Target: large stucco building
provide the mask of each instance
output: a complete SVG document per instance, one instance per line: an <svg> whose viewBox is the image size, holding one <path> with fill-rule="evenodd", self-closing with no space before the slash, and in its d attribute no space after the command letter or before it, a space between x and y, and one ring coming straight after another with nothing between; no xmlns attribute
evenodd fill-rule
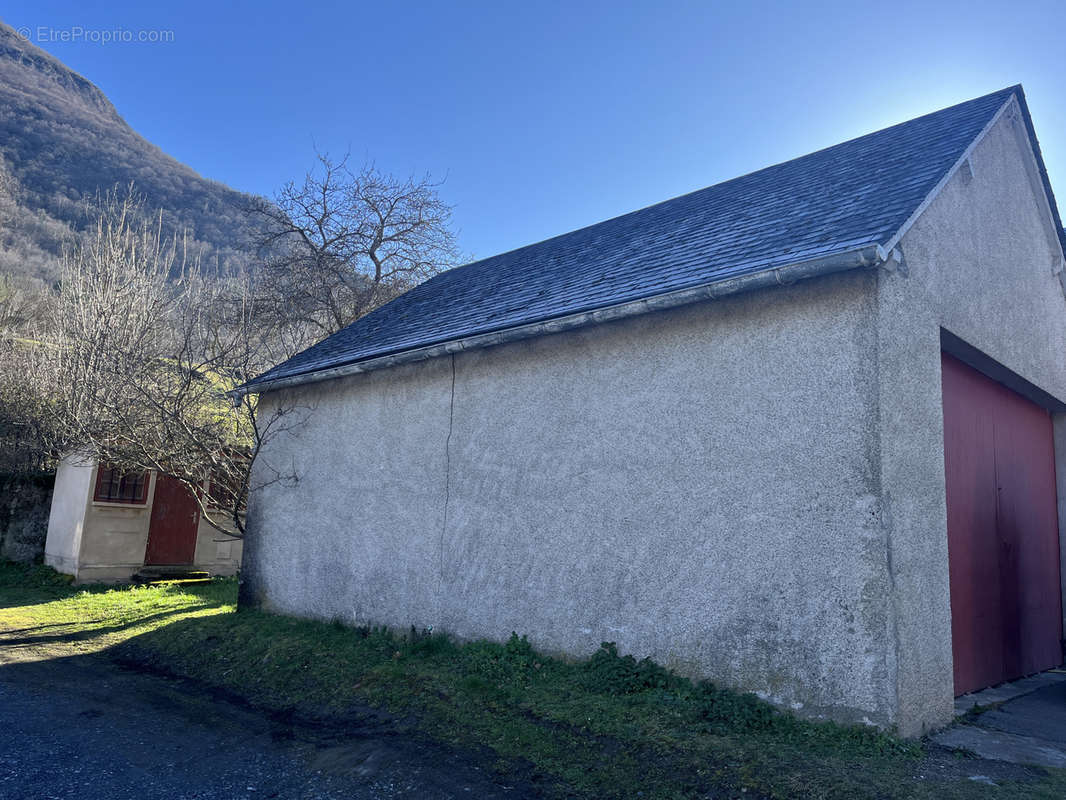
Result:
<svg viewBox="0 0 1066 800"><path fill-rule="evenodd" d="M585 656L606 640L628 653L760 694L804 714L893 726L912 735L950 720L954 695L1063 661L1058 514L1066 497L1066 301L1063 288L1063 232L1021 89L1013 87L780 165L538 244L444 273L252 382L266 409L291 403L310 409L307 421L271 443L260 459L296 467L297 487L274 482L251 497L241 601L295 614L502 639L515 630L546 650Z"/></svg>

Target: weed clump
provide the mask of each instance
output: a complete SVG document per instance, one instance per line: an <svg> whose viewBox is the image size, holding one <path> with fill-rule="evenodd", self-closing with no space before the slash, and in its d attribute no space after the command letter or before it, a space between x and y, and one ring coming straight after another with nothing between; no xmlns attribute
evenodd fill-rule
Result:
<svg viewBox="0 0 1066 800"><path fill-rule="evenodd" d="M696 685L693 696L697 719L718 731L739 731L750 732L771 730L784 718L782 714L768 703L750 693L744 694L719 688L713 682L703 681Z"/></svg>
<svg viewBox="0 0 1066 800"><path fill-rule="evenodd" d="M460 652L463 667L468 673L493 683L524 683L541 667L541 663L526 636L520 637L513 631L508 641L503 645L487 641L478 641L467 643L461 647Z"/></svg>
<svg viewBox="0 0 1066 800"><path fill-rule="evenodd" d="M581 667L581 683L586 690L613 696L631 695L654 691L660 701L674 705L684 705L691 709L696 722L718 731L763 731L773 728L782 715L771 705L755 696L718 688L713 682L705 681L695 684L647 658L637 660L631 655L619 656L615 642L603 642L600 647Z"/></svg>
<svg viewBox="0 0 1066 800"><path fill-rule="evenodd" d="M619 656L616 644L612 642L604 642L596 652L582 665L582 684L590 691L610 695L629 695L653 689L673 690L682 686L686 681L648 658L637 660L631 655Z"/></svg>

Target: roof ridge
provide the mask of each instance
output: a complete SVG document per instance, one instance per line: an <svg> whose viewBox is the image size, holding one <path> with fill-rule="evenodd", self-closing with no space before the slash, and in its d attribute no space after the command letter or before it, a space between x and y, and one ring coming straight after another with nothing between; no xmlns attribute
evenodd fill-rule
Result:
<svg viewBox="0 0 1066 800"><path fill-rule="evenodd" d="M947 112L982 101L1001 94L1005 95L1022 89L1021 83L1014 85L945 107L889 126L864 133L847 140L761 167L739 175L667 198L551 236L461 264L446 271L462 269L468 266L515 253L566 237L579 232L674 202L713 189L737 182L755 175L858 142L868 137L889 132L910 124Z"/></svg>
<svg viewBox="0 0 1066 800"><path fill-rule="evenodd" d="M863 266L889 256L884 247L938 188L1013 95L1025 110L1021 86L1015 85L608 219L445 271L251 381L248 389L315 373L334 373L343 366L369 362L391 364L386 354L424 352L431 346L485 340L488 333L524 329L539 323L587 313L593 323L601 311L702 287L769 285L751 278L772 271L782 281L791 265L805 263L801 278L816 274L811 260ZM874 247L876 257L841 258Z"/></svg>

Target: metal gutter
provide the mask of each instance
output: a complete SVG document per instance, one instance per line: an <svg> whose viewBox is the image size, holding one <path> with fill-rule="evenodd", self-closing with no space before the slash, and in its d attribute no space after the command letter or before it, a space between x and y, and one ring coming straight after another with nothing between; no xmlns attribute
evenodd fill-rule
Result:
<svg viewBox="0 0 1066 800"><path fill-rule="evenodd" d="M312 372L279 378L241 387L229 393L236 402L246 394L259 394L329 380L420 361L458 352L483 348L561 332L759 289L794 283L801 280L853 269L878 266L899 258L896 251L874 244L841 253L833 254L659 295L488 333L476 334L431 345Z"/></svg>

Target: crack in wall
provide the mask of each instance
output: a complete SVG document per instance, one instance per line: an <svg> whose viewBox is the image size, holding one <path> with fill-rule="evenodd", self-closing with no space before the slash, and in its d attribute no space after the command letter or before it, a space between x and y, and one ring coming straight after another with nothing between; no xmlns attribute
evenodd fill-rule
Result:
<svg viewBox="0 0 1066 800"><path fill-rule="evenodd" d="M455 357L454 352L450 355L451 373L451 381L449 405L449 416L447 434L445 442L445 461L444 502L441 527L439 539L439 569L437 593L438 604L441 604L441 593L444 577L444 558L445 536L447 530L450 498L450 445L453 431L455 398L455 380L456 376Z"/></svg>

